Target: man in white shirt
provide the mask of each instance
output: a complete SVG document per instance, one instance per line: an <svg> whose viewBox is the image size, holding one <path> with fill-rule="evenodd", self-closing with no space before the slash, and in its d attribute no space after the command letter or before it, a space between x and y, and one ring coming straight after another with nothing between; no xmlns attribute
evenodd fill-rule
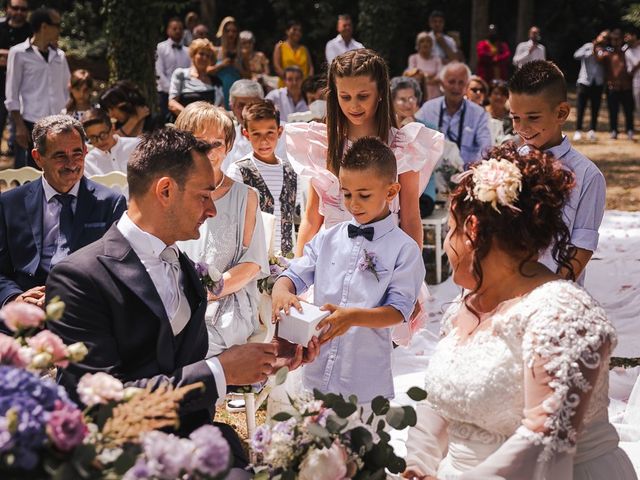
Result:
<svg viewBox="0 0 640 480"><path fill-rule="evenodd" d="M291 66L284 69L284 81L285 87L273 90L266 95L266 99L271 100L274 104L280 113L280 117L287 122L289 114L299 112L307 112L309 108L302 92L302 88L303 72L298 66Z"/></svg>
<svg viewBox="0 0 640 480"><path fill-rule="evenodd" d="M133 151L140 141L139 137L122 137L116 135L109 116L104 110L93 108L83 114L82 124L87 134L88 141L93 147L88 153L85 159L85 174L89 177L96 175L101 175L116 171L127 174L127 163Z"/></svg>
<svg viewBox="0 0 640 480"><path fill-rule="evenodd" d="M16 168L28 166L37 167L30 152L31 148L30 138L35 122L46 116L60 113L66 104L69 95L68 88L70 73L64 52L56 47L59 36L61 18L59 13L53 9L42 7L32 11L30 19L34 36L10 48L7 66L6 95L5 105L15 124L17 146L15 164Z"/></svg>
<svg viewBox="0 0 640 480"><path fill-rule="evenodd" d="M334 58L348 51L364 48L364 45L352 38L353 32L353 26L351 18L349 15L344 14L338 16L337 29L338 35L334 38L328 41L326 45L325 52L326 62L330 65Z"/></svg>
<svg viewBox="0 0 640 480"><path fill-rule="evenodd" d="M165 41L157 43L155 68L157 81L158 102L162 118L166 118L169 112L168 107L168 102L172 73L178 68L188 68L191 64L191 60L188 53L188 48L184 46L182 41L184 30L184 26L182 21L179 17L175 17L168 20L166 31L168 37Z"/></svg>
<svg viewBox="0 0 640 480"><path fill-rule="evenodd" d="M196 139L191 133L172 128L165 128L143 136L129 164L128 175L130 198L129 209L101 240L69 257L53 270L47 282L47 299L58 294L66 306L62 318L47 325L68 344L81 340L91 347L83 362L71 365L60 372L60 382L73 398L78 380L86 372L106 371L130 386L144 387L165 384L182 386L201 382L205 388L192 393L181 405L179 433L186 434L211 421L217 400L223 400L229 385L248 385L263 381L280 366L296 367L317 357L319 346L316 338L304 353L301 346L293 347L279 342L236 345L217 356L206 358L208 343L204 316L207 305L207 295L192 263L175 245L177 241L199 238L199 225L217 213L210 194L214 191L212 166L206 156L212 145ZM243 467L247 462L236 436L230 439L236 466Z"/></svg>
<svg viewBox="0 0 640 480"><path fill-rule="evenodd" d="M537 26L532 26L529 30L529 37L528 41L519 43L516 48L513 59L513 63L516 68L520 68L524 64L534 60L546 60L546 51L545 46L539 43L541 39L540 30Z"/></svg>
<svg viewBox="0 0 640 480"><path fill-rule="evenodd" d="M625 36L625 41L627 45L625 52L625 60L627 71L632 77L632 86L635 108L635 113L638 119L640 116L640 41L638 37L639 28L635 27L629 27Z"/></svg>
<svg viewBox="0 0 640 480"><path fill-rule="evenodd" d="M430 31L428 32L433 41L433 51L432 53L441 58L443 64L453 61L460 60L458 53L458 49L453 38L448 35L444 34L445 21L444 12L437 10L431 12L429 19L429 25Z"/></svg>

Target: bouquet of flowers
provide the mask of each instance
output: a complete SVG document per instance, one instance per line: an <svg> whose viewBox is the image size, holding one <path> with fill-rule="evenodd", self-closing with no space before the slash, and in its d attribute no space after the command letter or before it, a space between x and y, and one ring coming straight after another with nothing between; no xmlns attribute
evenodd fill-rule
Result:
<svg viewBox="0 0 640 480"><path fill-rule="evenodd" d="M154 389L125 388L121 381L104 372L83 375L75 392L86 407L83 411L71 400L64 389L53 382L51 371L82 360L88 352L83 343L66 346L58 336L47 330L40 330L46 320L61 318L65 304L54 298L44 311L34 305L12 302L0 310L0 316L8 328L14 332L14 338L0 333L0 477L4 479L52 477L58 479L117 479L133 468L137 476L127 478L178 478L178 476L159 476L155 474L156 463L147 469L148 476L140 476L143 459L156 458L146 449L145 436L151 433L161 435L158 429L178 427L180 401L191 391L203 387L197 384L175 389L169 385L161 385ZM212 426L192 433L189 457L191 463L182 465L181 478L209 480L223 478L230 465L229 448L217 428ZM218 439L204 446L202 438Z"/></svg>
<svg viewBox="0 0 640 480"><path fill-rule="evenodd" d="M196 271L203 285L208 292L215 297L218 297L222 291L224 286L224 280L223 275L215 266L211 258L201 260L195 264Z"/></svg>
<svg viewBox="0 0 640 480"><path fill-rule="evenodd" d="M279 253L269 258L270 275L266 277L258 280L258 287L260 292L267 295L271 295L273 287L277 279L283 272L289 268L290 264L290 260L294 258L293 252L290 252L285 255Z"/></svg>
<svg viewBox="0 0 640 480"><path fill-rule="evenodd" d="M296 478L300 480L318 480L344 478L356 478L361 479L386 478L385 469L398 474L406 469L406 462L394 454L387 431L387 425L397 430L416 425L416 411L411 406L393 407L385 397L376 397L371 403L372 411L366 421L354 395L345 400L341 395L321 393L315 389L312 396L290 398L294 413L280 412L273 417L273 423L260 426L256 431L251 441L252 449L261 456L261 461L254 467L256 479L279 478ZM426 392L414 386L407 392L411 399L418 401L426 399Z"/></svg>

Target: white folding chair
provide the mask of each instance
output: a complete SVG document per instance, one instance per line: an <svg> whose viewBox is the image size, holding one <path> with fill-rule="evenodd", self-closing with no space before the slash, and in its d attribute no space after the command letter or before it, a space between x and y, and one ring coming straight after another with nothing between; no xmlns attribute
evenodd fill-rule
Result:
<svg viewBox="0 0 640 480"><path fill-rule="evenodd" d="M449 216L448 209L445 205L444 207L436 207L433 212L429 217L422 219L423 228L434 228L435 232L435 246L436 282L441 284L442 278L442 257L445 253L443 246L443 242L442 231L444 226L447 225ZM429 248L430 246L425 243L424 248Z"/></svg>
<svg viewBox="0 0 640 480"><path fill-rule="evenodd" d="M39 179L42 174L41 171L31 167L23 167L18 169L7 169L0 172L0 192L6 192L16 187L35 180Z"/></svg>
<svg viewBox="0 0 640 480"><path fill-rule="evenodd" d="M127 177L125 173L118 171L113 171L108 173L100 175L96 175L89 177L91 180L121 193L128 199L128 188Z"/></svg>

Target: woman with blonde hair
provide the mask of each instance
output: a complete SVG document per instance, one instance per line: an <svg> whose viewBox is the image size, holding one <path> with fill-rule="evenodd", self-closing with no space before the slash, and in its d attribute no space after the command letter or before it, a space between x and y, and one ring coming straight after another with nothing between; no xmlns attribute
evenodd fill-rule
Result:
<svg viewBox="0 0 640 480"><path fill-rule="evenodd" d="M195 263L204 262L208 271L217 270L224 280L217 283L218 291L209 291L205 320L208 332L209 346L207 357L218 354L235 344L244 344L259 326L257 310L259 299L257 280L269 275L269 268L263 223L261 218L257 193L252 189L227 177L221 169L222 161L234 143L235 131L233 121L222 109L206 102L198 101L188 105L182 110L175 123L176 128L191 132L198 138L209 142L213 146L208 155L213 168L213 183L216 188L212 194L217 213L215 217L207 219L200 227L199 239L180 243L180 247Z"/></svg>
<svg viewBox="0 0 640 480"><path fill-rule="evenodd" d="M248 64L240 53L240 42L238 25L234 17L227 16L220 23L216 36L220 44L216 49L216 53L217 63L209 67L208 72L216 76L221 80L223 88L225 107L229 111L229 91L233 83L241 78L250 78L251 73Z"/></svg>
<svg viewBox="0 0 640 480"><path fill-rule="evenodd" d="M208 73L208 69L216 63L216 54L213 44L207 39L194 39L189 46L189 55L191 59L191 66L187 68L177 68L172 75L169 96L169 109L174 115L178 116L185 106L196 101L204 101L216 105L222 105L224 101L222 83L217 77Z"/></svg>

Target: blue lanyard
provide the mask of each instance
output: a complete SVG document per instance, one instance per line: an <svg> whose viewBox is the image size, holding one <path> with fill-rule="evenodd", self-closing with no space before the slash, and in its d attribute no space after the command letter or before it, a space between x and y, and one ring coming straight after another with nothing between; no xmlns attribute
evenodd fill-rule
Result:
<svg viewBox="0 0 640 480"><path fill-rule="evenodd" d="M450 126L448 127L447 132L442 132L444 109L445 111L445 99L443 99L440 109L438 125L438 131L444 133L447 138L452 141L461 149L462 138L464 125L464 122L467 104L466 105L466 100L463 99L463 104L460 119L458 131L458 135L457 139L451 138ZM452 123L453 117L452 115L450 120L449 125Z"/></svg>

